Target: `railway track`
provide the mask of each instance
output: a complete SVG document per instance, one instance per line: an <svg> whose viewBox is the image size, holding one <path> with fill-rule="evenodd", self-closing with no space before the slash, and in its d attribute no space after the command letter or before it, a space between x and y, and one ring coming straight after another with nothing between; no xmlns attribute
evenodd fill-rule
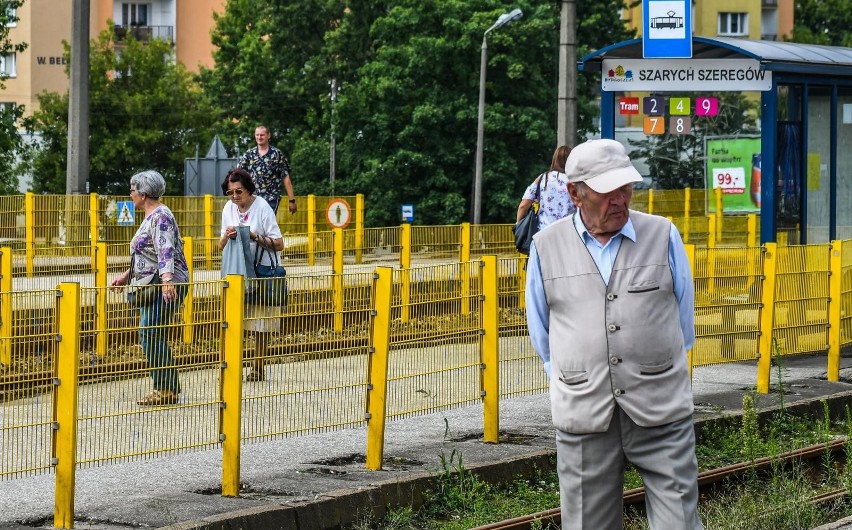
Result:
<svg viewBox="0 0 852 530"><path fill-rule="evenodd" d="M712 496L716 487L724 481L737 479L750 472L764 472L780 465L787 468L796 463L807 463L818 467L828 451L833 458L845 458L846 437L823 444L819 444L788 452L772 458L767 457L701 472L698 478L700 499ZM531 530L536 523L536 528L547 530L560 528L561 518L559 507L478 527L471 530ZM644 510L645 492L644 488L635 488L624 492L623 501L625 508L633 506ZM845 488L823 493L810 499L812 503L825 503L834 501L850 494Z"/></svg>

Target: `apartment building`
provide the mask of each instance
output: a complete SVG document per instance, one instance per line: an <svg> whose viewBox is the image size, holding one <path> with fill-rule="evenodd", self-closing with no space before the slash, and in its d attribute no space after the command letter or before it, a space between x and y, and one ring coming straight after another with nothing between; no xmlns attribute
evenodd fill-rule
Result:
<svg viewBox="0 0 852 530"><path fill-rule="evenodd" d="M223 11L226 0L150 0L143 2L130 2L119 0L90 0L90 34L93 39L103 30L109 28L114 32L118 47L130 34L138 40L165 39L173 43L176 60L181 62L191 71L198 71L200 66L213 66L211 34L214 25L213 12ZM25 53L0 56L0 70L11 76L5 82L5 89L0 92L0 105L25 105L28 115L37 107L36 95L44 91L63 92L68 89L68 79L63 54L63 41L71 42L72 0L26 0L17 11L18 22L9 30L12 42L26 42L29 46Z"/></svg>
<svg viewBox="0 0 852 530"><path fill-rule="evenodd" d="M735 37L759 40L781 40L792 35L794 20L794 0L699 0L692 2L693 16L693 32L694 36L715 37ZM642 35L642 6L640 2L636 7L625 9L624 16L625 23L631 28L636 29L638 37Z"/></svg>

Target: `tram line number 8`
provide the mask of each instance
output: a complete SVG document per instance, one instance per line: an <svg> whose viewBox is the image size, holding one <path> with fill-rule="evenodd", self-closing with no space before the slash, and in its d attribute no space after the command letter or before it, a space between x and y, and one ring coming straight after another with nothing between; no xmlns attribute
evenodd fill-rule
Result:
<svg viewBox="0 0 852 530"><path fill-rule="evenodd" d="M678 135L687 135L691 134L691 117L687 116L670 116L669 121L669 134Z"/></svg>

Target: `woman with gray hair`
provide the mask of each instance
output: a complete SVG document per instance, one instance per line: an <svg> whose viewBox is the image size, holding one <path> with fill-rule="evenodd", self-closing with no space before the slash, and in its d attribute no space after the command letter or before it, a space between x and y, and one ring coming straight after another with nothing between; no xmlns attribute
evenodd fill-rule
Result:
<svg viewBox="0 0 852 530"><path fill-rule="evenodd" d="M167 341L169 324L187 292L188 269L183 250L183 244L176 219L170 209L159 201L165 190L165 182L161 174L153 170L148 170L133 175L130 180L130 196L136 210L142 210L146 216L130 242L131 254L131 266L109 284L114 288L129 285L132 279L138 279L155 274L159 276L161 296L156 296L149 304L139 304L140 316L139 330L140 343L148 361L154 388L152 393L137 401L138 405L149 406L170 405L178 402L181 390L174 358Z"/></svg>

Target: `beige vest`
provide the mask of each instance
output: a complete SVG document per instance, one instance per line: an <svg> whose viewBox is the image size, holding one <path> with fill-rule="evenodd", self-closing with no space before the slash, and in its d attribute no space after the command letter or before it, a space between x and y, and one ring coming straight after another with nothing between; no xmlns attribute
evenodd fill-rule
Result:
<svg viewBox="0 0 852 530"><path fill-rule="evenodd" d="M636 231L636 243L623 237L607 286L570 217L537 234L534 242L540 261L544 290L550 310L549 327L552 377L550 387L553 422L558 429L576 434L606 431L617 403L636 424L645 427L658 426L692 415L693 407L691 386L668 255L670 221L631 210L629 214Z"/></svg>

